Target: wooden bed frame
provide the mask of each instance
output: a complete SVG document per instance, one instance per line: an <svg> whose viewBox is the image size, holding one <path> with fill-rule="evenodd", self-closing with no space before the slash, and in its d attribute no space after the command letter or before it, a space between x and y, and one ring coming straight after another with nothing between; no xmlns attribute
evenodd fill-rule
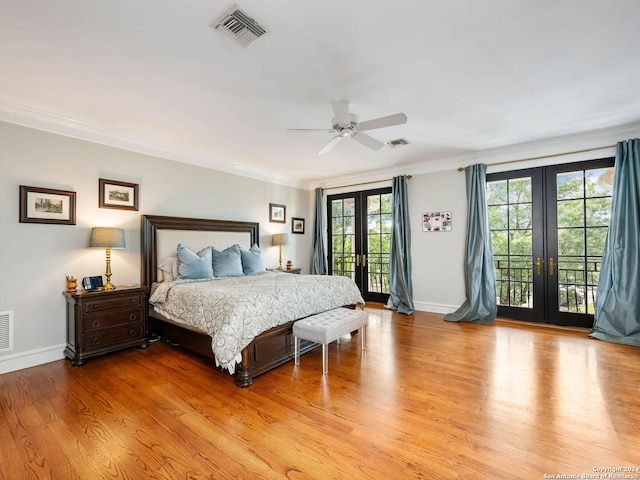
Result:
<svg viewBox="0 0 640 480"><path fill-rule="evenodd" d="M150 287L156 281L158 268L157 249L158 230L222 232L236 232L249 234L251 244L259 244L259 223L162 216L142 215L142 283ZM255 338L253 342L241 351L242 361L236 368L236 384L240 387L247 387L252 384L255 377L289 361L294 358L294 342L292 332L292 321L265 331ZM169 342L214 359L211 347L211 337L205 333L195 331L154 316L148 304L148 335L158 335ZM317 347L316 343L302 341L301 354Z"/></svg>

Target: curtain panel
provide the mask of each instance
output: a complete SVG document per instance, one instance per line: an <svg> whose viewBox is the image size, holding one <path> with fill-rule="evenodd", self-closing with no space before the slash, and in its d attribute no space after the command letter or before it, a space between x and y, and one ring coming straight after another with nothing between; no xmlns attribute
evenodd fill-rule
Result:
<svg viewBox="0 0 640 480"><path fill-rule="evenodd" d="M389 287L390 295L386 307L399 312L410 315L415 311L413 299L411 256L411 234L408 201L407 185L408 181L405 175L393 177L392 194L392 232L390 246L390 260Z"/></svg>
<svg viewBox="0 0 640 480"><path fill-rule="evenodd" d="M467 225L464 270L465 292L466 298L464 302L455 312L445 315L444 319L448 321L465 321L483 324L493 323L497 314L495 269L490 235L486 197L486 164L476 164L466 168L467 218Z"/></svg>
<svg viewBox="0 0 640 480"><path fill-rule="evenodd" d="M593 328L590 337L612 342L640 346L640 139L633 139L617 143L614 180L610 221L603 253L601 270L598 284Z"/></svg>
<svg viewBox="0 0 640 480"><path fill-rule="evenodd" d="M322 188L319 187L315 189L315 206L314 233L312 247L312 268L311 273L315 275L328 275L328 268L326 251L325 247L324 212L323 203L324 197Z"/></svg>

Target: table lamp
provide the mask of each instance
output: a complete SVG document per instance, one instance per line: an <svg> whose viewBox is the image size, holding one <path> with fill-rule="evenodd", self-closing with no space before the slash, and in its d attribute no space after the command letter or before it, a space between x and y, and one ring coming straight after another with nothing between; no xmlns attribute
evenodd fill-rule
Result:
<svg viewBox="0 0 640 480"><path fill-rule="evenodd" d="M278 270L283 271L282 262L282 246L289 243L288 239L288 235L284 233L279 233L277 234L273 234L272 239L272 246L279 246L279 265Z"/></svg>
<svg viewBox="0 0 640 480"><path fill-rule="evenodd" d="M111 263L111 249L125 249L124 230L120 228L104 227L93 227L91 233L89 247L106 248L106 283L103 287L103 290L108 291L114 290L115 286L110 282L111 272L110 261Z"/></svg>

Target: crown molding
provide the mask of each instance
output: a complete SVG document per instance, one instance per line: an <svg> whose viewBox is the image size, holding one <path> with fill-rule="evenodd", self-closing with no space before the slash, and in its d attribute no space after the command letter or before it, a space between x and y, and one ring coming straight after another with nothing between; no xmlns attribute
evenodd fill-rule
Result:
<svg viewBox="0 0 640 480"><path fill-rule="evenodd" d="M164 144L146 139L120 131L99 126L61 115L3 99L0 99L0 121L16 124L52 133L125 150L203 167L267 182L298 188L302 188L299 181L288 177L250 169L231 161L215 158L201 152L190 151L175 145Z"/></svg>
<svg viewBox="0 0 640 480"><path fill-rule="evenodd" d="M356 174L307 181L307 189L312 190L317 187L328 188L337 188L341 185L348 185L354 183L372 183L386 181L398 175L415 175L433 173L466 167L471 164L486 163L489 172L519 169L562 163L568 163L611 156L615 156L615 146L619 141L640 137L640 122L635 122L630 124L557 137L484 150L466 154L429 160Z"/></svg>

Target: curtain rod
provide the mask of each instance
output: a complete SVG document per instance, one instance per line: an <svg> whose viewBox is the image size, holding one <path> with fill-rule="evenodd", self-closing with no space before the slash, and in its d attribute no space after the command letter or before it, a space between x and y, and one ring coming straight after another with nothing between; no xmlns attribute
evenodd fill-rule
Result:
<svg viewBox="0 0 640 480"><path fill-rule="evenodd" d="M617 146L615 143L614 145L578 150L567 152L527 158L522 159L499 162L488 164L486 166L492 166L523 162L527 161L543 159L561 156L587 152L600 150L604 149L613 148ZM465 171L467 167L459 167L457 170L460 172Z"/></svg>
<svg viewBox="0 0 640 480"><path fill-rule="evenodd" d="M357 183L345 185L323 188L324 191L334 189L344 188L372 184L391 180L393 179L383 179L381 180L366 182ZM405 175L406 179L411 179L413 175Z"/></svg>

